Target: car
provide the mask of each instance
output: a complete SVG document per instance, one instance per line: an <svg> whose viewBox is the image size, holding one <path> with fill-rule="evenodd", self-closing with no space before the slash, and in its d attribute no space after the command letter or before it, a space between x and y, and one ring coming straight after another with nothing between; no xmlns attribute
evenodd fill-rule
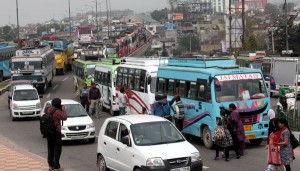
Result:
<svg viewBox="0 0 300 171"><path fill-rule="evenodd" d="M78 102L74 100L68 99L61 99L61 104L65 106L65 110L68 116L66 121L63 121L63 124L61 132L62 134L62 139L63 141L70 140L87 140L92 143L96 142L95 141L95 128L93 120L90 117L87 113L83 106ZM51 100L45 102L41 115L42 117L51 105Z"/></svg>
<svg viewBox="0 0 300 171"><path fill-rule="evenodd" d="M35 117L38 118L41 116L41 105L40 98L44 97L39 95L37 91L36 88L31 85L26 84L24 85L15 85L12 90L12 95L8 98L11 100L10 107L10 113L12 121L13 121L17 118Z"/></svg>
<svg viewBox="0 0 300 171"><path fill-rule="evenodd" d="M152 171L201 171L203 166L199 151L194 146L188 142L178 129L174 125L174 124L164 118L151 115L123 115L105 119L98 136L97 155L97 162L98 170L103 171L108 169L126 171L139 171L143 170Z"/></svg>
<svg viewBox="0 0 300 171"><path fill-rule="evenodd" d="M10 85L6 88L6 90L8 93L7 92L8 96L8 107L10 110L10 103L11 99L12 91L15 85L27 85L25 84L29 85L27 84L31 85L31 81L29 80L17 80L15 81L11 81Z"/></svg>

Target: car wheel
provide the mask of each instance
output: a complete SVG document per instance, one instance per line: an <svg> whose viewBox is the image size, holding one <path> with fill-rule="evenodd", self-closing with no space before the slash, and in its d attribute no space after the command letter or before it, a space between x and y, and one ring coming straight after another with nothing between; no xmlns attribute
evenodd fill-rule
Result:
<svg viewBox="0 0 300 171"><path fill-rule="evenodd" d="M213 145L211 132L210 131L208 127L209 126L205 126L203 130L202 135L203 142L206 148L210 148L208 149L212 148Z"/></svg>
<svg viewBox="0 0 300 171"><path fill-rule="evenodd" d="M97 167L98 165L98 170L101 171L107 171L108 170L106 164L104 157L101 155L99 157L98 155Z"/></svg>
<svg viewBox="0 0 300 171"><path fill-rule="evenodd" d="M140 170L142 169L138 168L133 171L142 171Z"/></svg>
<svg viewBox="0 0 300 171"><path fill-rule="evenodd" d="M91 143L94 143L95 141L95 136L94 138L90 138L88 141Z"/></svg>
<svg viewBox="0 0 300 171"><path fill-rule="evenodd" d="M11 115L11 120L14 121L17 119L14 117L13 116L11 113L10 117Z"/></svg>

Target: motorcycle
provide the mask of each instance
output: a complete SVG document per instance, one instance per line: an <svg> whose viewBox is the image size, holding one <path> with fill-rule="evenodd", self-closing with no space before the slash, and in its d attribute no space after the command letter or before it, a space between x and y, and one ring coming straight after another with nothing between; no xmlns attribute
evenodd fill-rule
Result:
<svg viewBox="0 0 300 171"><path fill-rule="evenodd" d="M295 105L295 100L296 102L295 96L295 92L290 92L292 93L286 93L284 97L280 97L278 98L277 107L278 112L285 111L283 112L287 112L294 111Z"/></svg>

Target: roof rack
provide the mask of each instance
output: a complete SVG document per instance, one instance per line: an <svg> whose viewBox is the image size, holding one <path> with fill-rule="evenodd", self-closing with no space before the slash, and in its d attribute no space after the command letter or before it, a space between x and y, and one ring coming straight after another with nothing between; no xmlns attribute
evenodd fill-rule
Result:
<svg viewBox="0 0 300 171"><path fill-rule="evenodd" d="M188 67L207 68L215 67L222 68L238 68L239 66L235 64L235 60L226 58L170 58L168 64L170 66L177 66Z"/></svg>

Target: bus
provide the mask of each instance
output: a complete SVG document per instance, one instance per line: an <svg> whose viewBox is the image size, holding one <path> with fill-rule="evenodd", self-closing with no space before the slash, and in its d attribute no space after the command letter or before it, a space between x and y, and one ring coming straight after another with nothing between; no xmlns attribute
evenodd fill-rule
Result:
<svg viewBox="0 0 300 171"><path fill-rule="evenodd" d="M92 44L94 42L93 27L94 26L78 26L78 41L80 45L88 44Z"/></svg>
<svg viewBox="0 0 300 171"><path fill-rule="evenodd" d="M10 77L11 75L11 71L9 67L9 62L12 56L14 56L15 53L17 49L17 45L15 43L15 45L7 43L2 42L1 44L0 42L0 82L1 82L5 79Z"/></svg>
<svg viewBox="0 0 300 171"><path fill-rule="evenodd" d="M52 86L52 82L56 72L54 53L53 49L50 48L50 46L40 46L36 47L29 47L20 49L16 51L16 56L12 57L10 66L11 68L11 81L20 80L31 80L33 85L36 87L39 92L43 94L47 88Z"/></svg>
<svg viewBox="0 0 300 171"><path fill-rule="evenodd" d="M101 107L103 112L105 109L109 110L111 115L115 115L119 110L116 100L117 99L115 87L116 75L116 70L119 65L120 65L121 60L120 58L117 58L113 59L104 59L99 63L96 66L95 71L94 80L101 93L102 99L101 103L102 103Z"/></svg>
<svg viewBox="0 0 300 171"><path fill-rule="evenodd" d="M130 114L151 114L151 106L154 102L157 71L160 63L167 62L167 59L151 58L147 58L131 57L126 59L121 63L117 69L116 89L117 95L121 87L125 87L125 92L129 100L129 105L126 112Z"/></svg>
<svg viewBox="0 0 300 171"><path fill-rule="evenodd" d="M179 95L184 105L185 115L183 132L189 134L202 138L206 148L211 148L213 144L213 133L216 127L217 120L220 118L220 113L221 109L225 110L229 115L229 104L234 103L237 107L237 109L240 114L241 120L244 125L245 133L246 138L250 140L251 144L258 145L262 142L263 138L267 138L268 134L268 121L267 113L271 106L270 98L268 94L261 70L241 67L235 64L235 61L231 59L217 58L219 59L211 58L203 59L197 58L170 58L167 65L162 65L158 68L156 90L157 94L168 94L168 99L172 99L174 96Z"/></svg>

